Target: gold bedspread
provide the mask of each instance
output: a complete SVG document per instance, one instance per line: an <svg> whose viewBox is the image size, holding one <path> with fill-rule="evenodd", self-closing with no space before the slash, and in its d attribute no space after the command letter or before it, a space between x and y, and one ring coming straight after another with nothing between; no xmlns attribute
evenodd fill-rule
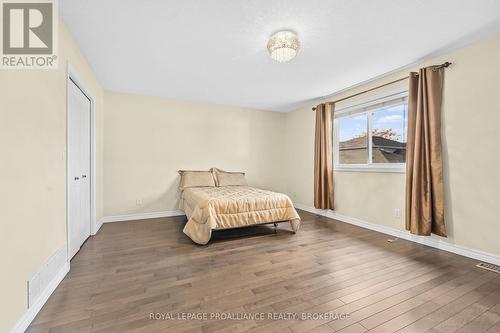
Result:
<svg viewBox="0 0 500 333"><path fill-rule="evenodd" d="M300 224L300 219L289 197L283 194L246 186L227 186L223 187L201 187L187 188L183 190L180 204L189 219L183 231L187 235L195 242L199 244L206 244L210 240L212 229L221 229L234 228L279 221L289 221L294 232L298 231Z"/></svg>

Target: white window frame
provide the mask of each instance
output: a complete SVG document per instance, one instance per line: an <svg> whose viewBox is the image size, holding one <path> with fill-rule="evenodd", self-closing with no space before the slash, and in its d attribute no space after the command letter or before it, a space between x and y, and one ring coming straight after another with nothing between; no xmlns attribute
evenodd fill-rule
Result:
<svg viewBox="0 0 500 333"><path fill-rule="evenodd" d="M333 157L334 171L346 172L378 172L401 173L405 173L406 167L406 163L372 163L372 122L371 120L373 111L366 111L365 108L378 104L401 98L408 97L408 90L399 90L385 93L384 95L380 95L363 102L348 106L343 107L334 111L334 144L333 146L334 150ZM368 160L366 164L340 164L339 159L339 119L354 115L357 114L367 114L368 150Z"/></svg>

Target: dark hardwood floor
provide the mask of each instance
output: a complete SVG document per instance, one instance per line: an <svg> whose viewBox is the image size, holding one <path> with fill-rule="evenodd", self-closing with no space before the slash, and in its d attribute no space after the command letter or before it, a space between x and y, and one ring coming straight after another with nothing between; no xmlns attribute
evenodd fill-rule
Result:
<svg viewBox="0 0 500 333"><path fill-rule="evenodd" d="M165 218L105 224L97 235L87 241L71 263L71 270L32 323L27 332L118 332L323 332L500 332L500 274L476 268L476 261L403 240L388 242L389 236L300 211L303 221L301 229L296 235L291 233L289 224L282 224L275 230L272 225L217 232L208 246L196 246L182 233L185 217ZM184 319L177 316L217 316L232 316L239 320ZM156 316L173 315L175 319L149 319L152 314ZM301 316L315 316L310 320L299 320ZM282 316L274 321L269 315Z"/></svg>

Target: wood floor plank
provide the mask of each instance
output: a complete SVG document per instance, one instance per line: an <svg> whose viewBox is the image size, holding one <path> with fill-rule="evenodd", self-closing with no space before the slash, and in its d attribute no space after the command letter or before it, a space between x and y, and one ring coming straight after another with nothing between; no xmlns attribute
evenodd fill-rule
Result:
<svg viewBox="0 0 500 333"><path fill-rule="evenodd" d="M466 307L461 311L457 313L445 320L434 326L429 332L438 333L447 333L454 332L461 328L485 312L490 308L494 306L498 302L499 294L498 288L497 291L489 294L478 301Z"/></svg>
<svg viewBox="0 0 500 333"><path fill-rule="evenodd" d="M391 319L371 330L373 332L394 332L400 330L408 325L429 314L436 311L444 305L477 288L488 282L490 280L494 278L492 275L486 274L452 290L443 296L441 295L426 302L414 304L411 305L408 311L393 318L391 314L387 319Z"/></svg>
<svg viewBox="0 0 500 333"><path fill-rule="evenodd" d="M337 331L356 333L369 331L438 332L497 332L500 325L500 278L497 274L476 268L474 260L402 240L388 242L386 235L300 211L303 223L298 234L291 233L288 225L254 227L245 229L215 232L210 245L202 247L195 245L182 232L186 217L175 217L105 224L97 235L89 239L71 262L71 270L27 329L29 333L85 332L117 333L187 332L192 333L266 332L280 333L305 332L328 333ZM215 314L214 313L264 314L268 315L289 314L295 316L287 319L265 318L242 320L231 320L162 318L150 319L151 315ZM334 319L320 314L342 314L346 316Z"/></svg>
<svg viewBox="0 0 500 333"><path fill-rule="evenodd" d="M497 300L500 296L500 289L497 284L487 283L478 288L451 302L428 315L407 326L400 330L401 333L406 332L422 332L426 331L458 314L459 313L470 306L472 307L476 304L485 303L489 303L493 300ZM488 307L484 306L486 311Z"/></svg>
<svg viewBox="0 0 500 333"><path fill-rule="evenodd" d="M495 325L500 322L500 304L497 305L482 314L469 323L458 330L457 329L457 333L463 333L472 332L479 333L487 331Z"/></svg>
<svg viewBox="0 0 500 333"><path fill-rule="evenodd" d="M367 331L367 329L365 327L358 323L355 323L355 324L348 326L336 332L349 333L362 333Z"/></svg>
<svg viewBox="0 0 500 333"><path fill-rule="evenodd" d="M360 322L364 327L373 328L388 320L390 317L391 312L398 311L397 313L401 313L405 312L405 306L404 302L413 303L407 301L418 297L421 295L438 293L442 290L466 280L473 280L478 274L461 274L453 272L448 272L428 281L415 286L394 295L372 303L363 307L358 310L351 312L351 321L339 321L331 323L331 327L337 330L342 328L353 322Z"/></svg>

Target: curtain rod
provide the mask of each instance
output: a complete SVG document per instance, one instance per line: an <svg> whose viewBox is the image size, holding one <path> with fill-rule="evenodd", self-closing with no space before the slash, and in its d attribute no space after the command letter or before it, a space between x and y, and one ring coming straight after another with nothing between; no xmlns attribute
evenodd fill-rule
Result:
<svg viewBox="0 0 500 333"><path fill-rule="evenodd" d="M336 103L352 98L383 87L399 82L405 80L409 78L409 76L407 76L402 78L394 80L372 88L362 91L334 101L328 102L329 103ZM433 65L434 69L445 68L449 67L452 63L450 62L443 62L445 63L438 65L434 66ZM312 110L315 111L317 107L313 107Z"/></svg>

